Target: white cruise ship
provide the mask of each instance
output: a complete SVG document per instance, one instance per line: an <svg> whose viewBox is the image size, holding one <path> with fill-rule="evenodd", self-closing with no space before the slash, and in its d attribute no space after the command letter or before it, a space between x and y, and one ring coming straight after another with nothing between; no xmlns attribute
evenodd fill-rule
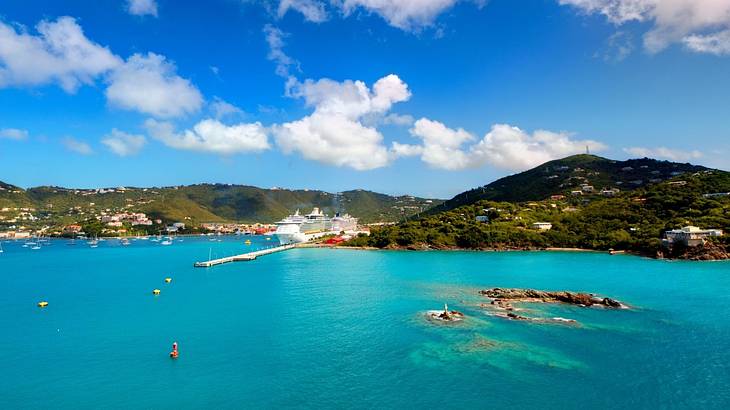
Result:
<svg viewBox="0 0 730 410"><path fill-rule="evenodd" d="M295 214L291 215L276 223L277 227L275 233L281 244L288 244L305 242L328 234L337 233L344 231L355 231L357 224L357 219L353 218L348 215L331 218L327 217L319 208L314 208L311 213L302 216L297 209Z"/></svg>

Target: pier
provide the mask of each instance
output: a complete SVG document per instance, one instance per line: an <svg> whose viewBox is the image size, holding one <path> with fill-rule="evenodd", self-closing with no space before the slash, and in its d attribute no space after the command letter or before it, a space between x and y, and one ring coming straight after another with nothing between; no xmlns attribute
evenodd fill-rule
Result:
<svg viewBox="0 0 730 410"><path fill-rule="evenodd" d="M283 245L275 247L263 249L255 251L237 255L193 263L195 267L210 267L222 264L240 261L251 261L256 259L257 257L266 255L291 249L297 246L294 244L287 245Z"/></svg>

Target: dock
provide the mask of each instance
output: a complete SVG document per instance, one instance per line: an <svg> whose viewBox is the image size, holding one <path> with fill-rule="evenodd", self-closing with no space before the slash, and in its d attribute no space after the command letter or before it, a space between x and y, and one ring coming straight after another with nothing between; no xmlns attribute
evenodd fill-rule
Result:
<svg viewBox="0 0 730 410"><path fill-rule="evenodd" d="M205 261L197 262L193 263L195 267L210 267L231 262L246 261L250 261L254 260L258 257L295 248L296 244L291 244L287 245L283 245L259 250L242 254Z"/></svg>

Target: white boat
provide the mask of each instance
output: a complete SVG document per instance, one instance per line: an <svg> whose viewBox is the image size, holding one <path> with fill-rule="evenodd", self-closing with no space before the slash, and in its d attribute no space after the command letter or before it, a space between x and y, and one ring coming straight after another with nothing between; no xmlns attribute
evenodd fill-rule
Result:
<svg viewBox="0 0 730 410"><path fill-rule="evenodd" d="M0 253L4 253L4 251L2 247L2 242L0 242Z"/></svg>
<svg viewBox="0 0 730 410"><path fill-rule="evenodd" d="M354 231L357 226L357 219L346 215L340 216L339 214L334 218L330 218L326 215L318 208L314 208L311 213L303 216L299 214L298 210L293 214L276 223L277 228L275 233L281 244L288 244L306 242L328 234L339 233L343 231L350 232Z"/></svg>

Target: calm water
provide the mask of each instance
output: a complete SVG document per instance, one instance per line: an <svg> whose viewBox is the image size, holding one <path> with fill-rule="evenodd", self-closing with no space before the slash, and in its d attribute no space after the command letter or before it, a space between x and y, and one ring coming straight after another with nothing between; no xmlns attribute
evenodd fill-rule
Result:
<svg viewBox="0 0 730 410"><path fill-rule="evenodd" d="M95 249L58 240L35 251L15 243L3 243L4 253L0 255L0 408L343 408L575 408L728 408L730 398L730 263L659 262L635 257L580 253L536 253L398 252L313 249L299 249L211 269L194 269L192 262L271 244L259 237L247 248L238 237L214 243L205 238L187 238L168 247L142 240L124 248L115 241L103 242ZM530 314L575 318L581 326L523 323L488 316L478 308L477 289L496 286L594 291L637 306L629 311L542 305ZM468 314L466 322L446 327L424 321L423 311L440 308L445 303ZM168 358L171 342L179 341L181 357L175 361ZM40 299L50 303L44 310L35 306ZM150 293L155 287L162 291L158 297Z"/></svg>

